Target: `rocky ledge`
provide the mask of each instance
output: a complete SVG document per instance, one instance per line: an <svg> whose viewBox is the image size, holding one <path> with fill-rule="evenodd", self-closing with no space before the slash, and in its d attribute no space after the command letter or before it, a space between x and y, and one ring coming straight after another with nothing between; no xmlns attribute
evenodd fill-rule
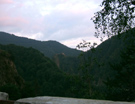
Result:
<svg viewBox="0 0 135 104"><path fill-rule="evenodd" d="M20 99L16 101L19 102L24 102L32 104L135 104L135 102L116 102L112 101L98 100L83 99L70 98L56 97L49 97L45 96L47 97L40 97L30 98ZM14 103L17 104L19 103Z"/></svg>

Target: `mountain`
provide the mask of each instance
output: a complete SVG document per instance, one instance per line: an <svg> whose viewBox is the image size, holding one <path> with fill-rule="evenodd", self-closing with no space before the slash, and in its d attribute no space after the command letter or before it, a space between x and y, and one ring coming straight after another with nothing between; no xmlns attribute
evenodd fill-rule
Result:
<svg viewBox="0 0 135 104"><path fill-rule="evenodd" d="M95 79L97 83L97 85L99 84L103 84L103 82L110 74L111 73L112 73L110 69L110 65L109 65L110 63L119 62L120 58L120 53L124 47L123 43L123 39L122 38L120 39L116 36L112 36L114 37L110 38L103 42L95 48L93 50L89 50L89 51L83 53L82 58L86 57L85 58L85 62L84 60L81 61L80 59L80 64L83 64L88 63L88 65L90 72L91 75L94 76Z"/></svg>
<svg viewBox="0 0 135 104"><path fill-rule="evenodd" d="M121 58L120 55L122 50L123 52L125 47L124 45L130 43L125 43L124 39L123 34L119 37L120 36L114 36L105 41L94 49L86 52L82 53L80 57L68 56L63 52L53 54L51 57L53 56L52 60L51 60L45 56L44 56L43 52L42 52L31 47L25 46L27 47L12 45L14 44L6 45L0 45L0 49L8 51L12 56L14 56L15 61L14 62L16 66L18 72L28 84L23 92L30 92L28 93L23 94L23 97L36 96L42 95L51 96L60 96L77 97L99 99L105 99L106 91L106 87L104 83L107 79L109 76L109 78L113 78L116 73L111 69L110 64L116 63L116 64L120 62ZM34 40L23 38L24 40L29 40L33 42L35 44L34 47L37 45ZM24 41L23 44L28 44L32 42L27 41L29 42ZM6 43L1 39L2 43L6 44L8 41L7 37ZM35 41L38 43L47 43L45 42ZM15 36L9 35L12 37L17 37ZM129 34L127 34L129 38L130 38ZM18 42L19 45L21 42L21 40L20 41L20 43ZM20 39L22 38L18 37ZM84 73L87 72L89 73Z"/></svg>
<svg viewBox="0 0 135 104"><path fill-rule="evenodd" d="M94 49L87 51L89 52L85 52L80 56L82 57L77 59L75 58L71 59L66 58L66 56L61 54L57 55L54 57L56 62L65 72L72 74L72 73L77 74L79 73L82 77L85 76L88 78L90 77L91 92L92 90L91 94L97 98L98 97L102 99L108 98L106 96L107 92L105 83L109 77L109 79L113 79L116 75L117 74L115 70L112 70L111 64L112 65L119 65L122 59L121 58L121 52L125 52L126 47L130 46L131 44L129 43L133 43L135 38L134 33L135 35L135 30L132 31L130 33L130 31L123 33L117 36L113 36L105 41L103 42ZM68 60L68 65L66 61L66 60ZM77 71L78 67L80 70ZM131 50L131 54L132 52L134 50ZM66 66L65 68L62 66ZM76 65L77 63L77 67ZM85 73L86 72L88 73Z"/></svg>
<svg viewBox="0 0 135 104"><path fill-rule="evenodd" d="M67 74L60 70L54 62L49 58L45 56L44 55L44 54L37 50L31 47L27 48L22 46L18 46L11 44L9 45L0 45L0 49L7 51L13 56L15 65L17 70L20 75L25 81L26 82L24 88L20 90L21 94L22 99L23 98L35 96L56 96L75 97L80 98L78 97L86 98L88 97L87 93L88 88L86 83L85 85L83 81L79 76L75 75L73 75ZM81 92L80 90L81 88Z"/></svg>
<svg viewBox="0 0 135 104"><path fill-rule="evenodd" d="M9 44L13 44L26 47L32 47L38 50L44 54L46 56L51 58L56 54L63 53L67 56L78 56L80 53L81 52L75 49L72 49L56 41L40 41L26 38L22 37L15 36L15 35L3 32L0 32L0 44L6 45Z"/></svg>
<svg viewBox="0 0 135 104"><path fill-rule="evenodd" d="M104 87L104 80L105 82L108 77L113 77L115 73L111 70L110 63L119 63L120 59L121 59L120 56L121 50L122 52L125 47L124 44L124 38L122 37L114 36L110 38L103 42L94 49L93 51L91 50L88 51L83 53L81 57L82 58L76 57L68 57L62 54L59 54L55 55L54 59L53 59L55 62L64 72L72 74L76 74L80 73L80 70L85 70L85 64L87 64L88 69L89 67L89 72L92 77L93 75L93 82L95 85L96 86ZM80 59L83 58L84 58L85 57L86 61Z"/></svg>
<svg viewBox="0 0 135 104"><path fill-rule="evenodd" d="M109 63L118 62L120 59L120 53L124 47L123 38L119 38L116 36L112 36L114 37L110 38L103 42L94 49L94 51L90 50L86 52L83 52L82 55L81 55L77 57L70 57L63 54L56 54L53 58L54 61L60 69L61 69L65 72L72 74L76 74L79 73L79 70L82 64L89 63L90 69L92 74L94 74L95 78L98 79L105 79L108 75L109 77L110 69ZM83 60L81 59L85 57L86 61ZM101 80L100 82L102 82ZM104 74L105 73L107 74Z"/></svg>
<svg viewBox="0 0 135 104"><path fill-rule="evenodd" d="M121 62L121 58L120 56L122 51L125 51L126 46L124 45L130 44L125 40L132 38L130 32L128 33L124 33L120 35L122 36L113 36L105 41L103 42L93 50L89 50L88 52L85 52L83 58L84 56L87 60L81 63L85 64L86 63L88 64L87 68L82 69L84 70L88 68L89 70L89 74L92 78L92 79L91 83L93 84L93 88L100 94L98 95L105 96L106 94L106 87L105 82L106 82L108 78L113 78L116 74L115 70L112 70L111 64L119 64L120 60Z"/></svg>

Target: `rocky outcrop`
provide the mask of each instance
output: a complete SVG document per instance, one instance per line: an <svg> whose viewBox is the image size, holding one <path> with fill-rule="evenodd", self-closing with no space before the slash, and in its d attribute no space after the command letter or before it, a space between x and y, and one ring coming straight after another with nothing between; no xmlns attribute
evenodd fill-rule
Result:
<svg viewBox="0 0 135 104"><path fill-rule="evenodd" d="M58 54L56 54L53 58L53 59L56 64L58 68L60 68L60 64Z"/></svg>
<svg viewBox="0 0 135 104"><path fill-rule="evenodd" d="M27 103L19 102L17 103L17 102L8 100L9 96L8 93L2 92L0 92L0 104L12 104L16 103L16 104L30 104L31 103Z"/></svg>
<svg viewBox="0 0 135 104"><path fill-rule="evenodd" d="M131 102L133 103L129 102L116 102L112 101L98 100L83 99L69 98L55 97L36 97L34 98L28 98L17 100L17 102L26 102L32 104L135 104L135 103ZM16 102L15 104L17 104Z"/></svg>
<svg viewBox="0 0 135 104"><path fill-rule="evenodd" d="M24 81L20 76L17 71L13 61L12 57L8 52L1 50L0 51L0 86L2 86L8 84L12 84L20 86L20 87L23 86L24 82Z"/></svg>
<svg viewBox="0 0 135 104"><path fill-rule="evenodd" d="M0 92L0 100L8 100L9 96L8 94L4 92Z"/></svg>

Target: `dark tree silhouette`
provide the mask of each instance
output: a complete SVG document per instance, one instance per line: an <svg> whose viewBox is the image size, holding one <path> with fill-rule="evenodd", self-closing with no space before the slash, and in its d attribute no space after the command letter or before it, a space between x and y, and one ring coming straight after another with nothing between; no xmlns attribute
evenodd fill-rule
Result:
<svg viewBox="0 0 135 104"><path fill-rule="evenodd" d="M95 15L92 19L95 25L95 29L96 29L95 35L96 37L100 37L101 39L107 35L109 37L111 37L113 35L117 35L121 33L125 32L130 29L134 27L135 27L135 19L134 21L135 15L135 11L134 13L135 7L135 1L131 0L103 0L102 5L101 3L102 10L99 11L95 13Z"/></svg>

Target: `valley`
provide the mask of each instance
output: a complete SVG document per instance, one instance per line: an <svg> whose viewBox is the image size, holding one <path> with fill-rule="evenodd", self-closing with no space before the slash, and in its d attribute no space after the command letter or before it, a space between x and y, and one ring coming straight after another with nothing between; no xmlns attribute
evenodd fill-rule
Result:
<svg viewBox="0 0 135 104"><path fill-rule="evenodd" d="M106 82L109 78L113 78L116 74L116 73L109 64L118 63L121 61L121 56L120 58L121 51L125 50L124 42L124 38L120 37L114 36L105 41L93 50L89 50L86 52L82 52L75 49L71 49L55 41L51 41L43 42L26 38L20 37L6 33L0 31L0 48L1 52L7 53L7 56L2 56L2 53L0 53L1 57L5 58L8 56L15 68L18 78L11 74L10 70L5 68L6 64L7 63L3 63L3 67L0 68L2 70L4 70L5 80L1 81L2 85L0 85L0 91L4 91L11 94L10 100L15 100L19 98L33 97L40 96L50 96L71 97L76 98L97 99L105 99L110 100L110 98L106 98L107 95L106 90ZM12 92L8 89L14 88L17 96L13 97ZM10 82L4 82L8 79L5 78L16 80L15 82L8 80ZM0 60L1 62L5 59L1 58Z"/></svg>

